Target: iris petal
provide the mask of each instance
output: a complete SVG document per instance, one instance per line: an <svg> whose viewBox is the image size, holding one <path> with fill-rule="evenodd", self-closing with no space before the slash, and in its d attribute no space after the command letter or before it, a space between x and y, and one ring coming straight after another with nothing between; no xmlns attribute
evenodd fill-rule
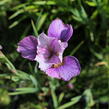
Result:
<svg viewBox="0 0 109 109"><path fill-rule="evenodd" d="M22 57L24 57L25 58L33 61L35 59L37 52L37 43L38 45L37 40L34 36L28 36L26 37L18 43L18 46L17 51L21 53Z"/></svg>
<svg viewBox="0 0 109 109"><path fill-rule="evenodd" d="M60 78L64 80L64 81L68 81L72 78L80 74L80 68L81 70L80 65L78 59L73 56L66 56L65 58L64 56L63 64L62 65L55 68L52 67L47 70L46 69L46 74L50 76L55 78L59 78L60 80ZM57 75L59 76L54 76Z"/></svg>
<svg viewBox="0 0 109 109"><path fill-rule="evenodd" d="M71 37L73 33L73 29L71 25L66 24L66 25L61 21L63 20L58 19L54 19L56 20L53 20L48 29L48 35L49 37L53 37L57 38L57 39L62 41L63 42L67 42Z"/></svg>

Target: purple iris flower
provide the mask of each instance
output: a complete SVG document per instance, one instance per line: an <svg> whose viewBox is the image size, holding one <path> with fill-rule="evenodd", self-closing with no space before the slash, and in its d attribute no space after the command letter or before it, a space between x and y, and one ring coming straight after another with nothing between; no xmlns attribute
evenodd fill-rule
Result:
<svg viewBox="0 0 109 109"><path fill-rule="evenodd" d="M71 25L65 24L59 19L53 20L49 27L48 32L48 37L46 34L42 33L41 33L37 39L33 36L30 36L26 37L18 43L18 47L17 51L21 53L22 57L26 58L30 60L34 60L38 62L39 62L39 68L43 71L49 76L55 78L62 79L66 81L68 81L73 77L77 76L80 72L80 65L78 59L73 56L67 56L63 58L63 55L64 51L68 45L68 42L67 42L71 37L73 33L73 30Z"/></svg>

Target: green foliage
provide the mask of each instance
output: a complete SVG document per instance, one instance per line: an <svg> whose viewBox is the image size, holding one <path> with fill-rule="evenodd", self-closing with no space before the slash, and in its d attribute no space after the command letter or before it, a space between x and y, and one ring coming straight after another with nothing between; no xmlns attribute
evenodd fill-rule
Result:
<svg viewBox="0 0 109 109"><path fill-rule="evenodd" d="M50 109L106 109L109 101L109 40L109 0L0 0L0 43L3 47L2 52L0 50L0 108L5 109ZM32 62L28 62L30 61L24 59L16 52L17 44L22 38L30 34L34 34L37 38L39 33L43 32L47 33L47 30L50 23L54 18L61 18L64 22L72 25L74 29L74 33L73 36L69 42L69 46L66 50L65 55L74 55L80 60L82 72L77 78L75 78L68 82L66 82L59 80L50 78L38 69L37 68L38 63ZM68 83L73 84L73 88L68 88ZM13 108L16 103L17 101L18 105Z"/></svg>

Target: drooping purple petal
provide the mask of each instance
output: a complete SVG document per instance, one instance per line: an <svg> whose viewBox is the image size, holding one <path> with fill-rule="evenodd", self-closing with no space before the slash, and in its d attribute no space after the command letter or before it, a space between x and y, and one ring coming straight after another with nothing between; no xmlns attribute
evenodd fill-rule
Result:
<svg viewBox="0 0 109 109"><path fill-rule="evenodd" d="M61 21L63 20L58 19L54 19L56 20L53 20L48 29L48 35L49 37L53 37L57 38L57 39L62 41L63 42L67 42L71 37L73 33L73 29L71 25L65 24Z"/></svg>
<svg viewBox="0 0 109 109"><path fill-rule="evenodd" d="M65 57L63 63L64 61L64 65L59 68L60 74L59 74L62 79L66 81L69 81L71 78L76 76L80 74L80 68L81 70L80 65L78 59L72 56L67 56Z"/></svg>
<svg viewBox="0 0 109 109"><path fill-rule="evenodd" d="M62 60L62 56L64 51L67 46L67 43L66 42L62 42L55 38L46 36L44 33L41 33L38 38L37 54L37 55L35 59L36 60L39 62L40 69L46 69L41 67L43 67L43 65L40 65L40 64L45 63L50 65L60 63ZM45 66L49 66L47 65L46 65Z"/></svg>
<svg viewBox="0 0 109 109"><path fill-rule="evenodd" d="M66 56L65 58L64 56L63 64L58 66L59 67L54 68L56 67L52 67L47 70L46 69L46 74L52 77L59 78L60 80L60 78L64 80L64 81L68 81L72 78L78 75L79 75L80 71L80 65L78 59L72 56ZM59 76L54 76L57 75ZM56 75L53 75L54 74Z"/></svg>
<svg viewBox="0 0 109 109"><path fill-rule="evenodd" d="M25 58L33 61L35 59L37 52L37 43L38 45L37 40L34 36L28 36L26 37L19 42L18 45L17 51L21 53L22 57L24 57Z"/></svg>
<svg viewBox="0 0 109 109"><path fill-rule="evenodd" d="M59 39L62 31L63 29L64 31L65 27L62 21L63 20L57 19L56 19L52 21L48 29L48 36L50 37L54 37Z"/></svg>
<svg viewBox="0 0 109 109"><path fill-rule="evenodd" d="M58 69L54 68L50 67L52 68L47 69L46 72L47 75L53 78L61 79L61 78L59 74Z"/></svg>

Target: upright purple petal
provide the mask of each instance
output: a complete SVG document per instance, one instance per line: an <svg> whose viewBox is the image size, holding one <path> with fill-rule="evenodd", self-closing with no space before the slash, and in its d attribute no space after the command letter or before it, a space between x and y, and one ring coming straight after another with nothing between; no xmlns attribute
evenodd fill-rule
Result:
<svg viewBox="0 0 109 109"><path fill-rule="evenodd" d="M60 39L60 37L62 30L66 29L65 28L64 24L63 24L62 20L58 19L54 19L56 20L53 20L48 29L48 36L50 37L54 37Z"/></svg>
<svg viewBox="0 0 109 109"><path fill-rule="evenodd" d="M80 61L76 60L78 59L72 56L66 56L63 61L63 63L56 67L52 67L47 70L46 69L46 74L52 77L58 78L60 79L60 78L66 81L68 81L72 78L80 74L80 68L81 70L79 62ZM57 76L55 77L55 75L57 75L59 76ZM52 74L56 74L54 75Z"/></svg>
<svg viewBox="0 0 109 109"><path fill-rule="evenodd" d="M33 61L35 59L37 52L37 44L38 46L37 39L33 36L28 36L26 37L18 43L18 46L17 51L21 53L22 57L24 57L25 58Z"/></svg>
<svg viewBox="0 0 109 109"><path fill-rule="evenodd" d="M71 37L73 33L73 29L71 25L65 24L61 21L63 20L58 19L54 19L56 20L53 20L48 29L48 35L49 37L53 37L57 38L57 39L62 41L63 42L67 42Z"/></svg>
<svg viewBox="0 0 109 109"><path fill-rule="evenodd" d="M38 37L38 46L45 47L43 48L47 47L46 48L50 45L51 41L55 38L48 37L45 33L41 33Z"/></svg>

